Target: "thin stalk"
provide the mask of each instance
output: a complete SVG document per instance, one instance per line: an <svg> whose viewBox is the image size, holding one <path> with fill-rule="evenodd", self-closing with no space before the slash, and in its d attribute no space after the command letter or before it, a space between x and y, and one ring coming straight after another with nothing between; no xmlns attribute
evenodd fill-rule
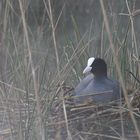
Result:
<svg viewBox="0 0 140 140"><path fill-rule="evenodd" d="M121 84L124 95L125 100L128 108L130 110L129 112L133 123L136 131L137 133L138 138L140 139L140 135L139 128L138 128L136 120L132 111L132 108L129 101L127 91L126 91L124 82L122 76L119 64L115 50L115 46L114 46L112 37L111 32L109 27L109 23L107 17L107 16L104 5L103 0L100 0L100 3L102 11L105 24L105 26L108 36L110 44L110 47L112 51L114 57L113 58L114 62L116 66L116 68L119 78L120 84Z"/></svg>
<svg viewBox="0 0 140 140"><path fill-rule="evenodd" d="M50 19L50 21L52 29L52 33L54 46L55 52L56 60L57 70L59 74L60 72L60 65L58 52L56 40L56 35L55 30L56 32L56 27L54 26L54 22L53 17L51 4L50 0L48 0L49 8L49 14L48 12Z"/></svg>
<svg viewBox="0 0 140 140"><path fill-rule="evenodd" d="M38 140L45 140L45 135L44 131L42 118L41 114L43 113L41 113L40 100L38 90L38 86L37 82L35 69L32 59L32 55L31 51L29 38L28 33L26 22L24 8L23 10L23 5L21 1L19 0L19 4L20 8L22 21L24 32L27 45L28 52L29 58L29 63L31 67L32 74L34 87L35 91L35 96L37 104L36 108L37 110L37 114L38 130L39 130L38 133Z"/></svg>
<svg viewBox="0 0 140 140"><path fill-rule="evenodd" d="M72 140L72 137L70 131L69 132L68 119L66 109L64 98L62 100L63 106L64 118L65 118L66 128L68 136L68 139L71 140Z"/></svg>
<svg viewBox="0 0 140 140"><path fill-rule="evenodd" d="M133 13L131 13L128 3L128 1L126 0L126 5L129 13L129 17L131 22L131 27L132 37L131 35L132 39L132 48L134 48L135 46L136 51L135 52L137 55L138 57L138 52L137 47L138 49L137 45L135 32L134 27L133 17Z"/></svg>

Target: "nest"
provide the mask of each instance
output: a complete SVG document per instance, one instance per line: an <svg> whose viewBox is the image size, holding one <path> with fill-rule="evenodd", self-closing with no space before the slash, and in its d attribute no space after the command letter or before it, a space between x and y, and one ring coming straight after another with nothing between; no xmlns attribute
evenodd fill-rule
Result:
<svg viewBox="0 0 140 140"><path fill-rule="evenodd" d="M53 118L51 115L51 120L53 123L53 127L55 131L52 135L55 136L53 139L67 140L96 140L100 139L104 140L121 139L137 139L137 135L132 121L129 112L129 110L126 105L124 100L121 101L121 104L118 105L116 102L112 102L107 104L101 104L97 105L91 102L89 104L89 102L82 104L75 105L73 102L73 98L71 94L73 89L70 87L65 87L67 86L63 87L64 91L63 101L60 101L59 104L55 105L52 112L56 112L52 115L56 117ZM133 109L133 113L135 117L135 119L140 121L140 115L139 111L140 107L140 94L138 91L137 93L130 97L130 102ZM56 110L57 107L57 112Z"/></svg>

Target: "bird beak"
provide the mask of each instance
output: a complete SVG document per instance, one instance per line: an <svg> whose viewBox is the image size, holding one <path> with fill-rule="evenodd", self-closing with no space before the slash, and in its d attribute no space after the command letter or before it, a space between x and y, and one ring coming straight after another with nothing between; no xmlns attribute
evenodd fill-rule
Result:
<svg viewBox="0 0 140 140"><path fill-rule="evenodd" d="M88 66L84 69L83 74L89 73L91 71L92 67Z"/></svg>

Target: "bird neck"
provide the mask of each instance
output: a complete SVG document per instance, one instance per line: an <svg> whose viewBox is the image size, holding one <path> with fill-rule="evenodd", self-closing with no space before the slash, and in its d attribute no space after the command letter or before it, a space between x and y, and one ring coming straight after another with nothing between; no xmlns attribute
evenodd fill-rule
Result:
<svg viewBox="0 0 140 140"><path fill-rule="evenodd" d="M94 74L95 79L102 79L107 78L107 74Z"/></svg>

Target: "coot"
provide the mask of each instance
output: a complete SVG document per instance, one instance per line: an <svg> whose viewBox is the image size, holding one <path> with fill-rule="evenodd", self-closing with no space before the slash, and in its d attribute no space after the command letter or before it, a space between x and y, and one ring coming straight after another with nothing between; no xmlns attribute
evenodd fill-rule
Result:
<svg viewBox="0 0 140 140"><path fill-rule="evenodd" d="M119 84L116 80L110 79L107 75L107 66L106 62L102 59L100 58L96 58L92 57L88 59L87 65L83 72L83 74L85 74L90 73L75 87L74 94L76 97L76 102L86 102L91 101L95 103L105 103L120 99L121 92Z"/></svg>

